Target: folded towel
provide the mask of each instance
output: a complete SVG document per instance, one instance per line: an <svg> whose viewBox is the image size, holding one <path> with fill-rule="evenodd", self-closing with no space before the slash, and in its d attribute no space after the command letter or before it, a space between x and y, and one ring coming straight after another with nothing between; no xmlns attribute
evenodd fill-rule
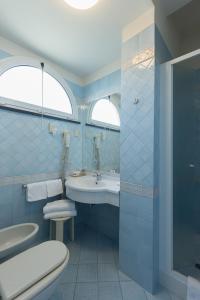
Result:
<svg viewBox="0 0 200 300"><path fill-rule="evenodd" d="M52 201L54 202L47 203L43 209L43 213L45 214L54 212L67 211L75 210L75 202L70 200L66 200L62 199L63 200Z"/></svg>
<svg viewBox="0 0 200 300"><path fill-rule="evenodd" d="M42 200L47 198L47 191L46 182L38 182L36 183L32 183L27 185L26 194L26 198L28 202L32 202Z"/></svg>
<svg viewBox="0 0 200 300"><path fill-rule="evenodd" d="M77 211L75 210L71 211L65 211L53 213L49 213L44 215L44 219L48 220L49 219L65 218L66 217L73 217L77 215Z"/></svg>
<svg viewBox="0 0 200 300"><path fill-rule="evenodd" d="M200 282L197 280L191 277L188 277L187 284L187 300L199 300L200 298Z"/></svg>
<svg viewBox="0 0 200 300"><path fill-rule="evenodd" d="M63 193L63 190L62 183L61 179L56 179L58 180L54 180L46 181L47 189L48 198L49 197L53 197Z"/></svg>

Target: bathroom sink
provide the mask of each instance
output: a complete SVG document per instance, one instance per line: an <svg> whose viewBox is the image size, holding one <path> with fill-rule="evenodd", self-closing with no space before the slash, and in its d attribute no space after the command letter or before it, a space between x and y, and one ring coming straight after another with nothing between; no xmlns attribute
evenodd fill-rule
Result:
<svg viewBox="0 0 200 300"><path fill-rule="evenodd" d="M23 223L25 224L21 224L8 227L1 230L0 231L0 259L4 258L11 255L20 250L22 250L27 246L28 246L29 242L32 241L38 231L39 227L37 224L31 223Z"/></svg>
<svg viewBox="0 0 200 300"><path fill-rule="evenodd" d="M87 175L80 177L68 177L65 184L66 186L66 195L69 199L83 203L96 204L110 204L115 206L119 206L119 197L120 187L119 178L115 176L103 175L101 180L97 181L95 175Z"/></svg>
<svg viewBox="0 0 200 300"><path fill-rule="evenodd" d="M106 184L106 182L102 180L98 181L96 181L95 177L87 176L83 176L83 177L68 179L68 183L71 187L74 186L75 188L79 188L79 189L84 191L86 190L90 190L97 191L102 188L105 188Z"/></svg>

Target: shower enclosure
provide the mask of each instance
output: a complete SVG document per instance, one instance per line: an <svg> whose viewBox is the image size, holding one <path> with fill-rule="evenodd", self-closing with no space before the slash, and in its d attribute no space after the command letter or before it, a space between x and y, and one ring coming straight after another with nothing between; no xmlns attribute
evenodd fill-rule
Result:
<svg viewBox="0 0 200 300"><path fill-rule="evenodd" d="M174 269L187 276L191 275L200 279L200 56L195 56L175 64L174 63L173 88L173 164L173 265Z"/></svg>
<svg viewBox="0 0 200 300"><path fill-rule="evenodd" d="M161 77L160 136L160 227L160 269L161 277L165 278L175 278L184 284L186 283L186 277L190 276L200 279L200 50L199 50L165 63L161 68Z"/></svg>

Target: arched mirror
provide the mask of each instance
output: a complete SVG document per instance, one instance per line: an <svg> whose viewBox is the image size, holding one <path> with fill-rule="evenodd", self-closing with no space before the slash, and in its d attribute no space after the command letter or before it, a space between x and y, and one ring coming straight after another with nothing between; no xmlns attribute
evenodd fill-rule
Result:
<svg viewBox="0 0 200 300"><path fill-rule="evenodd" d="M120 119L119 112L116 106L117 105L113 103L110 98L102 98L104 99L97 100L94 105L93 105L91 110L90 121L95 124L95 123L107 127L114 126L119 127L120 125Z"/></svg>
<svg viewBox="0 0 200 300"><path fill-rule="evenodd" d="M113 95L99 99L90 103L86 105L87 109L84 110L85 118L86 122L85 123L83 135L83 165L85 169L93 171L96 170L110 172L115 173L119 173L120 165L120 108L120 101L121 99L120 94L113 94Z"/></svg>

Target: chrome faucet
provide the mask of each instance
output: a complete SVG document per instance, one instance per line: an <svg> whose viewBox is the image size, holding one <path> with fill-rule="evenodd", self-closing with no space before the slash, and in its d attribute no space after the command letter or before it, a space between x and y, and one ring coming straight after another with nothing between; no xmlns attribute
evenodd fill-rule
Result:
<svg viewBox="0 0 200 300"><path fill-rule="evenodd" d="M102 180L102 174L101 173L97 171L95 174L96 176L96 183L97 185L99 181Z"/></svg>

